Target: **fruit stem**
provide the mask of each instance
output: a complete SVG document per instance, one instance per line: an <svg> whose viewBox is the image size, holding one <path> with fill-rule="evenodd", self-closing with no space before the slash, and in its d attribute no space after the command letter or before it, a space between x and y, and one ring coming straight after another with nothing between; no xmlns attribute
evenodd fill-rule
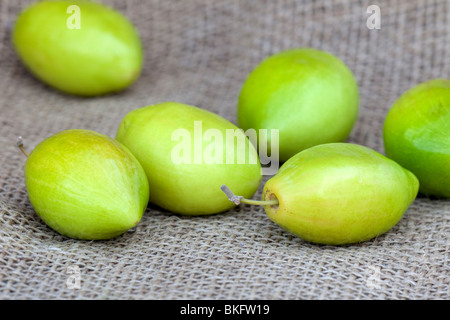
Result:
<svg viewBox="0 0 450 320"><path fill-rule="evenodd" d="M229 200L237 205L241 203L255 205L260 205L264 206L271 205L278 205L279 201L277 199L271 200L260 200L262 201L247 199L242 196L237 196L225 185L221 185L221 189L227 196Z"/></svg>
<svg viewBox="0 0 450 320"><path fill-rule="evenodd" d="M28 152L24 149L23 144L23 139L20 135L17 139L17 146L25 155L25 156L29 157L29 156Z"/></svg>

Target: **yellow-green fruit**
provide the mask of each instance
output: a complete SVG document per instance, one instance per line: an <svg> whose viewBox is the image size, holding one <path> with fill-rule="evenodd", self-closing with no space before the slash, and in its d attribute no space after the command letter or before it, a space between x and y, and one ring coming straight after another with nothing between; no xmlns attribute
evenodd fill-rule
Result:
<svg viewBox="0 0 450 320"><path fill-rule="evenodd" d="M120 13L110 8L98 3L87 1L39 1L25 9L18 17L14 28L12 38L15 49L22 61L35 76L50 86L70 94L85 96L95 96L122 90L130 85L137 79L141 72L143 55L141 41L137 32L128 19Z"/></svg>
<svg viewBox="0 0 450 320"><path fill-rule="evenodd" d="M66 130L52 136L43 141L32 151L25 164L25 181L30 201L36 212L48 226L65 236L77 239L90 240L110 239L125 232L139 223L147 207L149 196L149 188L145 173L141 165L128 149L112 138L89 130Z"/></svg>
<svg viewBox="0 0 450 320"><path fill-rule="evenodd" d="M202 215L220 213L235 206L224 197L220 187L225 183L244 196L251 197L258 189L261 179L261 167L256 150L242 131L229 121L209 111L196 107L174 102L166 102L133 110L124 117L117 132L116 139L128 147L140 162L146 172L151 190L150 202L172 212L187 215Z"/></svg>
<svg viewBox="0 0 450 320"><path fill-rule="evenodd" d="M264 206L265 211L272 221L306 241L322 244L337 245L361 242L371 239L388 231L399 221L416 197L419 186L417 178L413 174L396 163L375 151L363 146L344 143L331 143L312 147L297 154L282 165L278 173L267 182L263 191L263 200L278 199L279 205Z"/></svg>
<svg viewBox="0 0 450 320"><path fill-rule="evenodd" d="M383 131L384 143L386 155L414 173L420 181L420 192L426 196L450 197L450 79L433 79L420 84L406 91L392 106L385 120Z"/></svg>
<svg viewBox="0 0 450 320"><path fill-rule="evenodd" d="M238 123L244 130L253 129L268 129L267 147L270 152L272 144L276 145L272 140L271 130L279 130L279 151L280 161L284 162L292 156L301 151L312 146L324 143L339 142L346 140L352 129L357 118L359 105L359 96L357 83L350 69L340 60L330 53L310 48L288 50L272 55L260 63L248 76L242 88L239 98L237 111Z"/></svg>

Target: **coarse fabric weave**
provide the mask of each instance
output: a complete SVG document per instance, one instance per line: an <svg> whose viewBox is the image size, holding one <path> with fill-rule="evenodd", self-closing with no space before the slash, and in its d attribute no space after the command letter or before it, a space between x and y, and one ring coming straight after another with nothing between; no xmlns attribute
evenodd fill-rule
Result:
<svg viewBox="0 0 450 320"><path fill-rule="evenodd" d="M312 47L333 53L348 65L356 77L360 90L360 114L348 142L364 145L383 153L382 125L389 108L404 91L422 82L435 78L450 78L450 4L449 0L375 1L380 10L380 29L369 29L367 24L370 1L320 0L229 0L219 1L197 0L114 0L102 2L120 11L132 21L139 31L145 49L145 61L142 75L131 87L121 93L95 98L81 98L63 94L44 85L27 71L12 48L10 32L16 16L30 1L0 0L0 299L7 299L245 299L278 300L349 299L449 299L449 232L450 200L418 197L398 224L387 233L364 243L342 246L317 245L305 242L285 231L269 220L262 207L243 205L222 214L192 217L176 215L150 205L137 229L109 241L82 241L65 238L47 227L36 214L28 199L23 176L25 157L16 146L16 138L21 135L29 152L44 138L66 129L89 129L114 137L121 120L131 110L159 102L176 101L210 110L235 123L237 99L246 76L263 58L282 50L300 47ZM260 198L264 182L271 177L265 177L254 199Z"/></svg>

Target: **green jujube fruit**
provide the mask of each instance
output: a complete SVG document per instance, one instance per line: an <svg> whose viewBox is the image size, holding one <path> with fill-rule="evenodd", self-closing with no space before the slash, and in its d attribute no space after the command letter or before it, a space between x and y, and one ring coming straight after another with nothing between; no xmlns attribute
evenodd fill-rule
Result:
<svg viewBox="0 0 450 320"><path fill-rule="evenodd" d="M74 129L60 132L44 140L36 146L27 159L25 166L25 181L29 199L36 212L47 225L64 236L76 239L89 240L106 240L122 234L139 223L148 204L149 194L149 188L145 173L141 165L128 149L112 138L89 130Z"/></svg>
<svg viewBox="0 0 450 320"><path fill-rule="evenodd" d="M383 136L386 155L414 173L420 181L420 193L426 196L450 198L450 79L433 79L415 86L404 93L393 104L386 117L383 130Z"/></svg>
<svg viewBox="0 0 450 320"><path fill-rule="evenodd" d="M419 185L416 176L392 160L367 147L348 143L330 143L312 147L301 152L292 157L280 167L279 171L264 185L262 201L247 200L251 203L263 205L269 218L287 231L309 242L330 245L340 245L357 243L369 240L390 230L402 217L417 196Z"/></svg>
<svg viewBox="0 0 450 320"><path fill-rule="evenodd" d="M233 207L220 191L221 184L225 182L243 194L250 197L257 191L262 177L261 166L256 150L242 131L229 121L212 112L194 106L173 102L165 102L133 110L123 118L115 138L129 148L142 165L147 175L151 191L150 202L173 213L185 215L205 215L223 212ZM236 138L228 139L226 135Z"/></svg>
<svg viewBox="0 0 450 320"><path fill-rule="evenodd" d="M12 41L15 49L21 60L36 77L48 85L66 93L83 96L97 96L119 91L128 87L139 77L142 67L143 55L141 41L136 29L126 17L117 11L104 5L88 1L39 1L24 9L18 16L13 30Z"/></svg>
<svg viewBox="0 0 450 320"><path fill-rule="evenodd" d="M279 130L279 153L280 161L284 162L300 151L321 143L341 142L347 139L357 119L359 104L359 95L357 83L351 71L344 63L331 53L311 48L300 48L281 52L268 57L257 66L248 76L244 83L239 97L237 111L238 125L244 129L268 129L267 150L271 151L271 129Z"/></svg>

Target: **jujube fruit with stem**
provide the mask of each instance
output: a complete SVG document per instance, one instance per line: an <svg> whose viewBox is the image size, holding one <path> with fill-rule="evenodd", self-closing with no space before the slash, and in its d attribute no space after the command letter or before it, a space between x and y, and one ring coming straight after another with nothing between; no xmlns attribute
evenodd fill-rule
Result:
<svg viewBox="0 0 450 320"><path fill-rule="evenodd" d="M347 143L330 143L312 147L297 154L282 165L277 174L267 181L264 187L262 201L253 200L234 195L228 186L221 187L236 205L241 202L262 206L270 219L286 230L307 241L320 244L339 245L356 243L369 240L388 231L397 224L416 197L419 185L417 178L409 171L377 152L364 146Z"/></svg>
<svg viewBox="0 0 450 320"><path fill-rule="evenodd" d="M129 148L142 165L147 175L151 191L150 202L174 213L186 215L205 215L223 212L233 207L220 190L221 183L226 183L243 195L250 197L257 191L262 177L260 161L256 150L243 131L227 120L212 112L197 107L175 102L165 102L133 110L124 117L117 131L116 139Z"/></svg>
<svg viewBox="0 0 450 320"><path fill-rule="evenodd" d="M271 129L279 130L279 156L282 163L300 151L318 144L345 141L349 135L357 119L359 104L359 92L356 80L350 69L339 59L331 53L311 48L300 48L283 51L270 56L265 59L251 71L244 83L238 100L237 115L238 125L245 130L252 128L256 130L261 129L268 129L267 146L269 153L272 145L271 136Z"/></svg>
<svg viewBox="0 0 450 320"><path fill-rule="evenodd" d="M106 240L117 236L136 226L140 221L148 205L149 193L149 187L145 173L141 165L128 149L117 141L107 136L88 130L74 129L60 132L40 142L27 158L25 166L25 182L30 202L38 215L50 227L61 234L70 238L86 240ZM23 148L19 140L19 147Z"/></svg>
<svg viewBox="0 0 450 320"><path fill-rule="evenodd" d="M136 29L128 19L119 12L102 4L89 1L39 1L24 9L18 16L13 29L12 40L15 49L21 60L36 77L48 85L66 93L84 96L96 96L119 91L124 89L131 85L140 75L143 61L143 53L141 41Z"/></svg>
<svg viewBox="0 0 450 320"><path fill-rule="evenodd" d="M384 144L386 155L414 173L420 181L420 191L423 195L437 197L450 197L450 79L433 79L415 86L401 95L392 106L385 119L383 131Z"/></svg>

